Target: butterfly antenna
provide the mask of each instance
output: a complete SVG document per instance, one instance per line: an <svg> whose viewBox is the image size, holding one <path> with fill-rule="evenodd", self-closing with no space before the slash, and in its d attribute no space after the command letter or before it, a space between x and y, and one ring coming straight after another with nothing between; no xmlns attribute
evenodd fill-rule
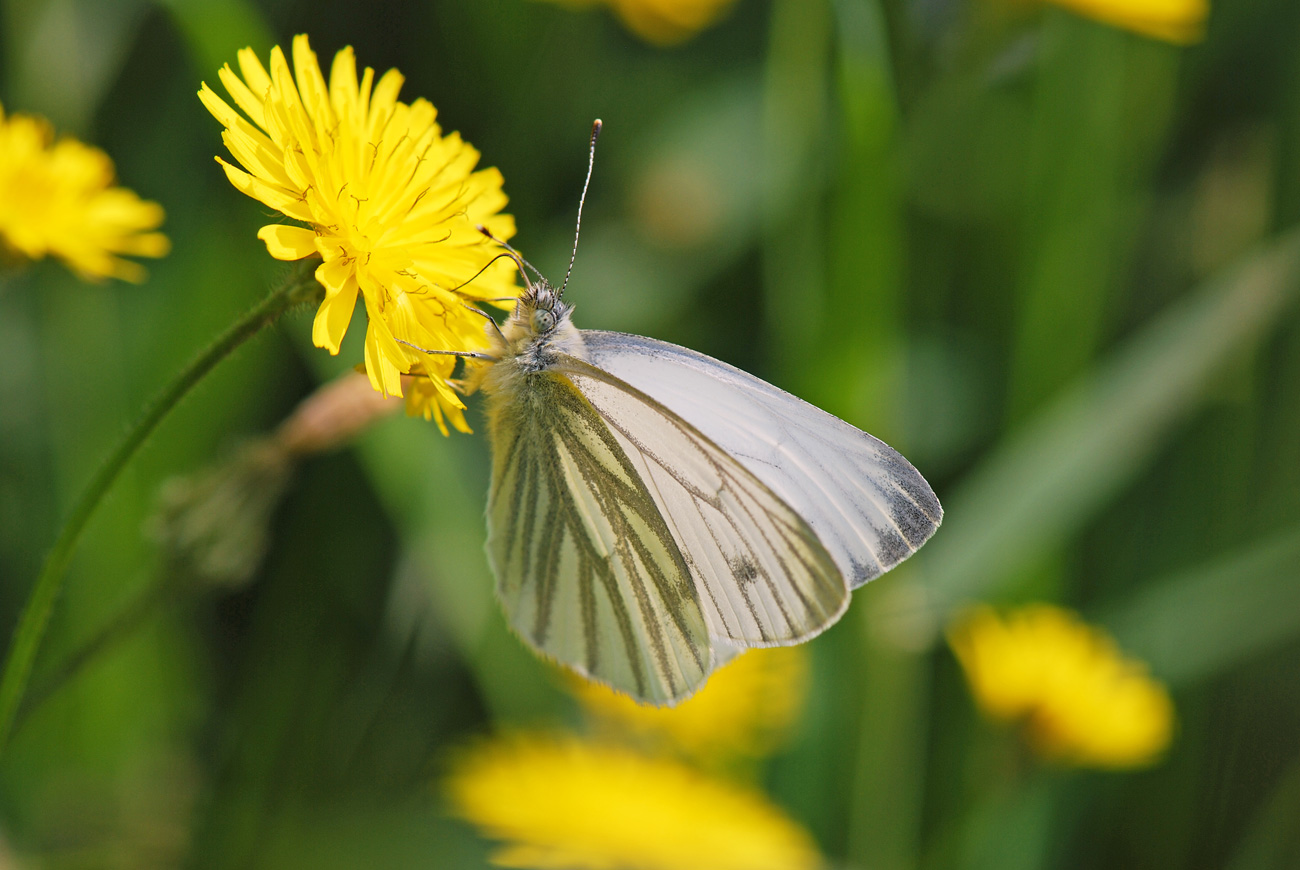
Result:
<svg viewBox="0 0 1300 870"><path fill-rule="evenodd" d="M526 260L515 248L505 241L497 237L483 224L475 226L477 230L490 240L505 249L508 253L497 256L507 256L514 261L525 281L526 285L531 287L532 283L529 278L527 270L531 270L539 280L544 280L539 270Z"/></svg>
<svg viewBox="0 0 1300 870"><path fill-rule="evenodd" d="M589 161L588 170L579 202L573 249L570 262L562 285L558 292L558 296L562 297L570 278L576 259L576 255L581 226L582 212L591 178L594 165L594 156L596 143L604 123L598 119L593 123L589 148Z"/></svg>
<svg viewBox="0 0 1300 870"><path fill-rule="evenodd" d="M519 256L512 248L510 253L501 253L496 255L486 264L471 277L455 287L450 288L449 292L455 293L459 294L462 289L470 284L486 271L498 260L504 258L509 258L514 259ZM499 298L492 298L488 301L503 301ZM517 265L522 258L515 261Z"/></svg>

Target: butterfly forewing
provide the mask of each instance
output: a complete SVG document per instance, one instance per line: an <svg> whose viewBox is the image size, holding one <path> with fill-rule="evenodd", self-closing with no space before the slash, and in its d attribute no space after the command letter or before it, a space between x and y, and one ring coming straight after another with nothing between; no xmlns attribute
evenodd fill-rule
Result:
<svg viewBox="0 0 1300 870"><path fill-rule="evenodd" d="M672 703L692 693L713 667L709 634L688 566L645 482L614 433L565 376L542 371L524 375L514 391L495 396L490 415L495 452L489 507L489 552L498 581L499 598L514 628L540 651L622 691L653 703Z"/></svg>
<svg viewBox="0 0 1300 870"><path fill-rule="evenodd" d="M839 419L751 375L702 354L654 339L603 331L582 331L585 358L595 367L645 393L689 423L728 454L736 458L808 523L854 588L906 559L930 537L941 522L943 511L931 487L907 460L882 442Z"/></svg>
<svg viewBox="0 0 1300 870"><path fill-rule="evenodd" d="M835 621L848 603L849 592L842 574L807 523L741 464L680 417L636 389L581 360L565 356L556 365L556 370L566 374L607 425L649 492L691 570L713 638L752 646L789 644L810 638Z"/></svg>

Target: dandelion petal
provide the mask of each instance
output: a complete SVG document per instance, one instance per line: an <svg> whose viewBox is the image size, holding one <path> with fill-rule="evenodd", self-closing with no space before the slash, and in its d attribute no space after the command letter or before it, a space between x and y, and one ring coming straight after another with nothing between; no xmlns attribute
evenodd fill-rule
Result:
<svg viewBox="0 0 1300 870"><path fill-rule="evenodd" d="M295 226L275 224L262 227L257 236L266 244L269 253L276 259L289 261L302 259L317 253L316 244L316 234L311 230Z"/></svg>

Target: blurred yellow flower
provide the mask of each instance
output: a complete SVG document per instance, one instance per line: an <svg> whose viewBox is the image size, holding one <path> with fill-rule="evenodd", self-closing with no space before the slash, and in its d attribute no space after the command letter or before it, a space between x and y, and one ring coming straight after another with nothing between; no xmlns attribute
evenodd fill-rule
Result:
<svg viewBox="0 0 1300 870"><path fill-rule="evenodd" d="M1003 720L1025 720L1032 743L1045 756L1072 764L1113 768L1140 766L1155 761L1171 741L1174 722L1173 704L1164 686L1149 677L1142 662L1124 658L1110 638L1065 610L1049 605L1034 605L1000 616L989 607L978 607L956 622L948 638L965 672L977 702L989 716Z"/></svg>
<svg viewBox="0 0 1300 870"><path fill-rule="evenodd" d="M807 682L808 662L806 651L798 646L747 651L718 671L698 693L674 708L645 706L600 684L573 678L574 693L589 711L608 722L650 738L664 738L694 758L708 762L724 757L760 757L773 751L787 735L802 707Z"/></svg>
<svg viewBox="0 0 1300 870"><path fill-rule="evenodd" d="M495 864L506 867L581 870L804 870L821 865L819 854L809 834L757 791L710 778L679 762L640 755L630 750L563 737L519 736L482 743L456 759L445 784L455 813L507 844L492 857Z"/></svg>
<svg viewBox="0 0 1300 870"><path fill-rule="evenodd" d="M242 79L227 65L218 74L242 116L204 84L199 94L205 106L224 125L223 140L243 170L217 158L236 188L308 227L277 223L263 227L258 234L274 258L291 261L319 255L323 261L314 274L327 291L312 328L315 344L337 354L360 293L369 316L364 359L372 385L386 395L402 395L401 374L415 371L428 377L429 392L421 411L440 420L445 411L456 422L464 405L448 382L456 358L424 354L398 343L402 340L429 350L469 351L486 348L485 315L465 302L512 298L518 293L513 263L504 259L488 265L503 250L475 229L481 223L502 240L514 235L513 218L499 213L507 201L497 169L475 170L480 155L456 134L442 135L433 105L421 98L409 105L396 99L404 77L392 69L375 82L373 69L366 68L359 81L351 47L335 54L328 86L306 36L298 35L293 44L293 71L279 46L271 51L269 74L251 48L237 53Z"/></svg>
<svg viewBox="0 0 1300 870"><path fill-rule="evenodd" d="M647 41L660 46L667 46L687 40L719 19L736 0L551 0L559 4L577 8L602 4L611 7L629 29Z"/></svg>
<svg viewBox="0 0 1300 870"><path fill-rule="evenodd" d="M1191 44L1203 38L1209 11L1209 0L1050 0L1060 6L1084 16L1147 36L1179 44Z"/></svg>
<svg viewBox="0 0 1300 870"><path fill-rule="evenodd" d="M42 118L21 114L6 117L0 104L0 242L20 255L33 260L52 254L60 258L84 278L93 280L111 277L137 282L144 279L145 269L116 255L162 257L171 246L166 236L155 231L164 221L164 210L156 203L142 200L131 190L114 186L114 167L110 158L100 150L67 137L54 144L51 126Z"/></svg>

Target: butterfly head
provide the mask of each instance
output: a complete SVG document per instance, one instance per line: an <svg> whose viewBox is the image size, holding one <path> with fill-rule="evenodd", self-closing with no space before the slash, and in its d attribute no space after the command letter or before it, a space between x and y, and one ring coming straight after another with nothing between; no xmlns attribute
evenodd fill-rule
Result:
<svg viewBox="0 0 1300 870"><path fill-rule="evenodd" d="M568 320L572 307L562 302L559 292L545 279L540 279L535 282L530 282L519 298L514 312L509 321L507 332L519 338L544 339L554 332L557 326Z"/></svg>
<svg viewBox="0 0 1300 870"><path fill-rule="evenodd" d="M544 337L553 332L558 324L568 319L571 307L561 301L560 293L545 280L542 279L530 285L521 297L516 307L515 317L531 336Z"/></svg>
<svg viewBox="0 0 1300 870"><path fill-rule="evenodd" d="M516 358L525 369L544 369L549 354L555 351L568 351L578 332L571 322L572 307L561 300L559 291L543 278L529 283L519 299L512 315L502 327L500 338L503 344L497 354L502 357Z"/></svg>

